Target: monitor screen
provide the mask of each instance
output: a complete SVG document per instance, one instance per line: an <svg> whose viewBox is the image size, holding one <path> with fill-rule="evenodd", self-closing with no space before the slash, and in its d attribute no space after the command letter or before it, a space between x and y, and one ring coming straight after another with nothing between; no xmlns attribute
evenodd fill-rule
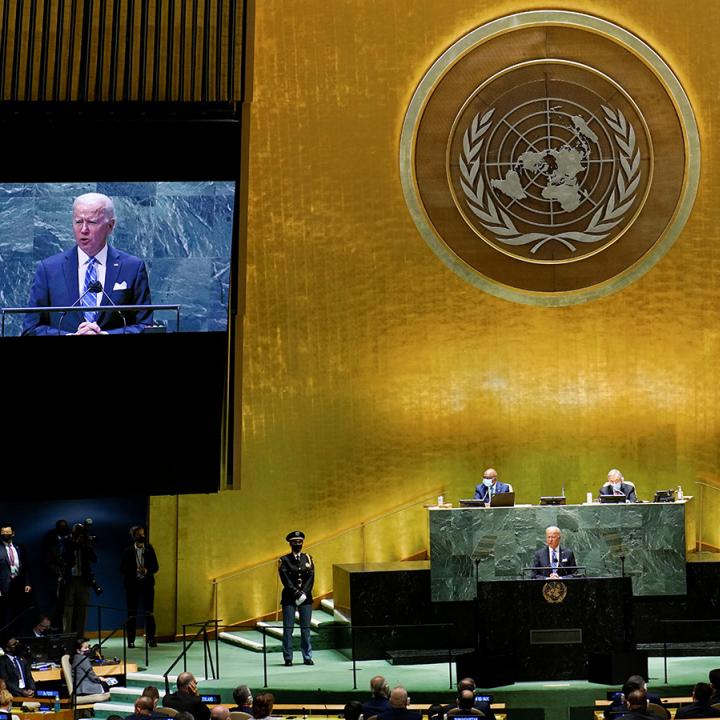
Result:
<svg viewBox="0 0 720 720"><path fill-rule="evenodd" d="M115 211L115 223L108 240L109 247L144 262L150 294L141 300L131 293L123 293L128 283L123 277L103 288L112 297L110 302L132 304L148 301L153 304L179 305L178 311L162 310L153 312L153 332L189 332L227 331L235 194L235 181L209 179L204 181L64 182L0 183L0 254L3 270L0 274L0 304L3 308L36 306L51 295L33 290L39 263L73 250L76 245L73 229L73 200L84 193L102 193L112 199ZM4 318L4 337L35 333L28 315L6 314ZM62 319L61 330L65 333L76 327L69 313ZM53 282L46 263L40 281L45 288ZM79 286L69 303L75 302L83 289ZM108 279L113 271L108 259ZM46 299L47 306L60 304ZM63 290L67 280L60 278Z"/></svg>

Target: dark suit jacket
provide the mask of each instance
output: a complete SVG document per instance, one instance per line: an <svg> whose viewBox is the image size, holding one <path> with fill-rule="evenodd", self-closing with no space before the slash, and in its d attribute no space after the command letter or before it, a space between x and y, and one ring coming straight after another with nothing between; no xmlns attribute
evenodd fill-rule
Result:
<svg viewBox="0 0 720 720"><path fill-rule="evenodd" d="M675 717L681 720L685 718L705 718L720 717L720 711L708 705L703 705L696 703L692 703L692 704L679 708L676 713Z"/></svg>
<svg viewBox="0 0 720 720"><path fill-rule="evenodd" d="M11 570L6 548L4 544L0 542L0 592L4 597L9 592L11 577ZM25 552L23 546L12 543L18 555L19 563L19 572L15 579L15 583L24 587L30 584Z"/></svg>
<svg viewBox="0 0 720 720"><path fill-rule="evenodd" d="M312 592L314 581L314 564L310 555L300 552L297 560L292 552L281 557L279 561L279 575L283 586L281 600L281 605L294 605L297 597L304 593L307 597L303 604L312 603Z"/></svg>
<svg viewBox="0 0 720 720"><path fill-rule="evenodd" d="M482 500L484 502L490 502L490 497L489 490L482 482L476 486L474 499ZM505 493L510 491L510 487L509 485L498 480L495 484L493 491L493 494Z"/></svg>
<svg viewBox="0 0 720 720"><path fill-rule="evenodd" d="M622 482L620 490L625 494L627 502L637 502L636 492L634 486ZM614 495L614 490L610 484L607 483L601 487L599 493L601 495Z"/></svg>
<svg viewBox="0 0 720 720"><path fill-rule="evenodd" d="M125 549L121 558L120 569L123 576L123 581L125 586L131 585L137 581L137 566L134 543ZM145 546L144 563L147 570L147 574L142 582L154 586L154 574L159 571L159 566L156 554L152 545L146 542Z"/></svg>
<svg viewBox="0 0 720 720"><path fill-rule="evenodd" d="M380 714L389 708L389 699L386 697L372 697L363 704L362 709L363 718L368 719L376 715Z"/></svg>
<svg viewBox="0 0 720 720"><path fill-rule="evenodd" d="M90 585L94 577L93 569L91 563L97 562L97 556L93 547L89 544L78 544L71 540L68 540L63 551L63 560L65 564L64 573L64 579L66 582L72 580L72 569L75 564L75 552L77 548L80 553L80 562L81 578L85 584Z"/></svg>
<svg viewBox="0 0 720 720"><path fill-rule="evenodd" d="M548 578L552 571L549 565L549 556L548 547L546 546L534 553L532 578ZM559 547L559 562L557 572L558 576L570 576L576 574L576 561L572 550Z"/></svg>
<svg viewBox="0 0 720 720"><path fill-rule="evenodd" d="M432 705L428 710L428 714L429 720L442 720L451 711L457 710L457 703L453 703L448 705ZM478 700L476 695L474 707L477 710L481 711L485 717L491 720L495 720L494 713L489 703L481 700Z"/></svg>
<svg viewBox="0 0 720 720"><path fill-rule="evenodd" d="M196 720L209 720L211 714L210 710L200 698L199 696L182 693L176 692L164 695L162 702L163 706L175 709L179 712L185 711L191 713Z"/></svg>
<svg viewBox="0 0 720 720"><path fill-rule="evenodd" d="M72 306L79 300L78 271L78 252L76 247L45 259L38 264L31 288L28 306ZM113 304L150 304L151 300L147 274L144 262L138 258L108 246L107 263L104 290L113 302L102 296L101 306L107 307ZM23 335L52 335L74 333L84 319L81 312L72 312L63 316L59 313L38 313L26 315L23 326ZM140 333L145 325L152 322L152 311L134 312L124 312L127 322L126 333ZM101 311L97 322L101 329L110 333L123 333L123 322L118 312ZM115 290L115 285L124 283L127 289Z"/></svg>
<svg viewBox="0 0 720 720"><path fill-rule="evenodd" d="M8 690L16 697L20 696L21 692L19 685L19 675L13 661L6 654L0 657L0 678L5 680ZM23 670L26 689L35 689L35 685L30 668L27 663L18 657Z"/></svg>
<svg viewBox="0 0 720 720"><path fill-rule="evenodd" d="M387 710L377 716L379 720L422 720L422 714L418 712L412 711L405 708L395 708L389 707Z"/></svg>

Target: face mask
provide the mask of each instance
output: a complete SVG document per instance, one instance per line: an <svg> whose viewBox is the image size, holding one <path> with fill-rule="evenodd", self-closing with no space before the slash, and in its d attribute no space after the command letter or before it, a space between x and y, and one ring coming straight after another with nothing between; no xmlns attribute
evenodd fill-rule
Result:
<svg viewBox="0 0 720 720"><path fill-rule="evenodd" d="M136 536L134 540L136 544L144 544L145 542L145 537L143 536Z"/></svg>
<svg viewBox="0 0 720 720"><path fill-rule="evenodd" d="M8 544L12 542L12 536L10 535L2 535L0 537L4 543Z"/></svg>
<svg viewBox="0 0 720 720"><path fill-rule="evenodd" d="M302 548L302 544L292 544L291 546L292 550L294 553L298 553L300 552Z"/></svg>
<svg viewBox="0 0 720 720"><path fill-rule="evenodd" d="M621 488L621 482L615 482L617 483L612 483L611 485L614 490L620 490Z"/></svg>
<svg viewBox="0 0 720 720"><path fill-rule="evenodd" d="M491 487L493 483L493 480L488 478L483 478L483 484L487 487Z"/></svg>

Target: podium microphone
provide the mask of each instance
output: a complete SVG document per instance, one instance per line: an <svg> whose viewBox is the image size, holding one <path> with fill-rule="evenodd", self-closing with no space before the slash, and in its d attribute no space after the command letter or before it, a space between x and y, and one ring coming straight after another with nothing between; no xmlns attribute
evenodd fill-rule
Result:
<svg viewBox="0 0 720 720"><path fill-rule="evenodd" d="M97 288L96 292L101 292L104 298L106 298L112 306L117 306L110 297L105 291L100 281L95 281L94 286L96 285L98 289ZM123 312L119 310L114 311L120 315L123 322L123 334L126 334L127 323Z"/></svg>
<svg viewBox="0 0 720 720"><path fill-rule="evenodd" d="M97 280L93 281L95 282L90 283L87 289L72 305L71 307L75 307L81 302L84 297L90 293L98 293L103 291L102 284ZM61 325L67 313L68 312L64 311L60 314L60 318L58 324L58 335L62 334L61 333Z"/></svg>

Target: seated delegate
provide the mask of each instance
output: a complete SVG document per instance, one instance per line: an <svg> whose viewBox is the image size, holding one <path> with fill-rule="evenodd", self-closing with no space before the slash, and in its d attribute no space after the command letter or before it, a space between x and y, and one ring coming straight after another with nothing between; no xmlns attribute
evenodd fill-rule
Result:
<svg viewBox="0 0 720 720"><path fill-rule="evenodd" d="M493 495L510 492L511 489L509 485L498 480L498 475L495 469L489 468L484 471L482 483L478 484L475 490L474 499L480 500L489 504Z"/></svg>
<svg viewBox="0 0 720 720"><path fill-rule="evenodd" d="M621 472L616 469L611 469L608 474L608 481L600 488L599 495L606 495L625 496L627 502L637 502L636 492L633 485L626 482Z"/></svg>

